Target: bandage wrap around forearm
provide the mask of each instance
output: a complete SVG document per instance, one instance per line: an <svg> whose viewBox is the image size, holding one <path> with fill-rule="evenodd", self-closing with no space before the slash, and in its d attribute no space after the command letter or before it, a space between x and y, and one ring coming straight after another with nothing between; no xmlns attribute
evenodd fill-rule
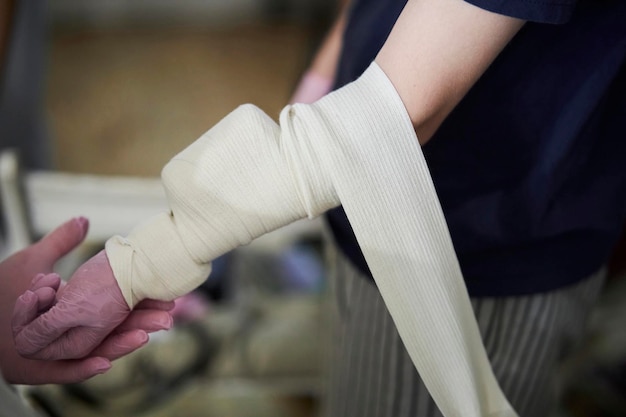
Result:
<svg viewBox="0 0 626 417"><path fill-rule="evenodd" d="M107 250L116 276L129 302L133 303L144 297L172 298L196 286L206 277L209 262L217 256L266 232L307 215L314 216L341 202L347 214L382 295L414 364L444 416L494 416L511 417L516 415L499 389L488 362L442 212L425 162L411 123L401 101L389 80L375 63L360 78L312 105L295 105L282 110L279 127L257 109L249 106L239 108L170 162L162 174L173 214L157 218L134 231L127 239L117 238L107 242Z"/></svg>
<svg viewBox="0 0 626 417"><path fill-rule="evenodd" d="M169 162L162 171L162 178L171 212L155 217L132 231L126 239L116 237L107 242L106 250L127 302L132 306L144 298L173 299L194 289L206 279L210 271L210 261L238 246L249 243L254 238L304 217L318 215L340 204L328 179L318 169L319 163L308 147L302 145L297 149L287 149L286 143L295 145L273 120L254 106L246 105L238 108Z"/></svg>

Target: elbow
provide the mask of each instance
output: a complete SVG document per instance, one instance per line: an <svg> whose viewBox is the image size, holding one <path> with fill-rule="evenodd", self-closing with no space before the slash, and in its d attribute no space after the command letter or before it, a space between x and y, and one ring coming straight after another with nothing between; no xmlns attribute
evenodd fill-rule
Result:
<svg viewBox="0 0 626 417"><path fill-rule="evenodd" d="M447 116L451 112L455 105L440 105L435 108L426 106L418 106L413 108L407 107L407 111L416 133L420 145L423 146L432 138ZM423 109L428 109L428 111L424 111Z"/></svg>

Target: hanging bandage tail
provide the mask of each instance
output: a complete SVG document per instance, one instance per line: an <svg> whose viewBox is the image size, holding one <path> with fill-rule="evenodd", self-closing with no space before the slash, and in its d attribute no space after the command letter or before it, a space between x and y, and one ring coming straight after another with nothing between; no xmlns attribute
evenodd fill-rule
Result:
<svg viewBox="0 0 626 417"><path fill-rule="evenodd" d="M319 153L328 172L376 283L407 350L422 379L444 416L509 417L516 416L497 383L488 360L443 213L428 169L409 117L393 86L378 66L374 63L360 80L365 82L351 93L335 97L328 96L312 106L295 106L291 113L283 113L283 117L290 117L297 128L296 134L319 130L322 125L327 131L310 139ZM381 102L387 104L385 108L378 107ZM363 111L363 106L370 107L369 111Z"/></svg>

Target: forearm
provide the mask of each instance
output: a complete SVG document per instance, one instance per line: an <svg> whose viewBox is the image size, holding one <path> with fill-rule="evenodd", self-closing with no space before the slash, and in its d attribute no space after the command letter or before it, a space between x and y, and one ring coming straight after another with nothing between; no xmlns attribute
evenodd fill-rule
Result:
<svg viewBox="0 0 626 417"><path fill-rule="evenodd" d="M409 0L383 47L375 60L393 83L407 110L422 146L429 140L443 121L523 25L523 21L483 10L462 0Z"/></svg>

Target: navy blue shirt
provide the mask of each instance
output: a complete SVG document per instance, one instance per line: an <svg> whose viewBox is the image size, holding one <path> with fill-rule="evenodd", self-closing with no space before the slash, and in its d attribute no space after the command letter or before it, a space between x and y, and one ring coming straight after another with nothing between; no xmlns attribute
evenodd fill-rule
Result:
<svg viewBox="0 0 626 417"><path fill-rule="evenodd" d="M450 115L423 150L447 221L469 292L474 296L506 296L544 292L572 284L592 274L605 263L624 225L626 208L626 2L621 0L567 1L471 0L475 4L488 10L529 20ZM339 87L359 77L370 64L383 44L406 1L402 0L355 0L349 18L335 88ZM330 212L327 218L339 247L362 271L371 276L343 210L339 208Z"/></svg>

